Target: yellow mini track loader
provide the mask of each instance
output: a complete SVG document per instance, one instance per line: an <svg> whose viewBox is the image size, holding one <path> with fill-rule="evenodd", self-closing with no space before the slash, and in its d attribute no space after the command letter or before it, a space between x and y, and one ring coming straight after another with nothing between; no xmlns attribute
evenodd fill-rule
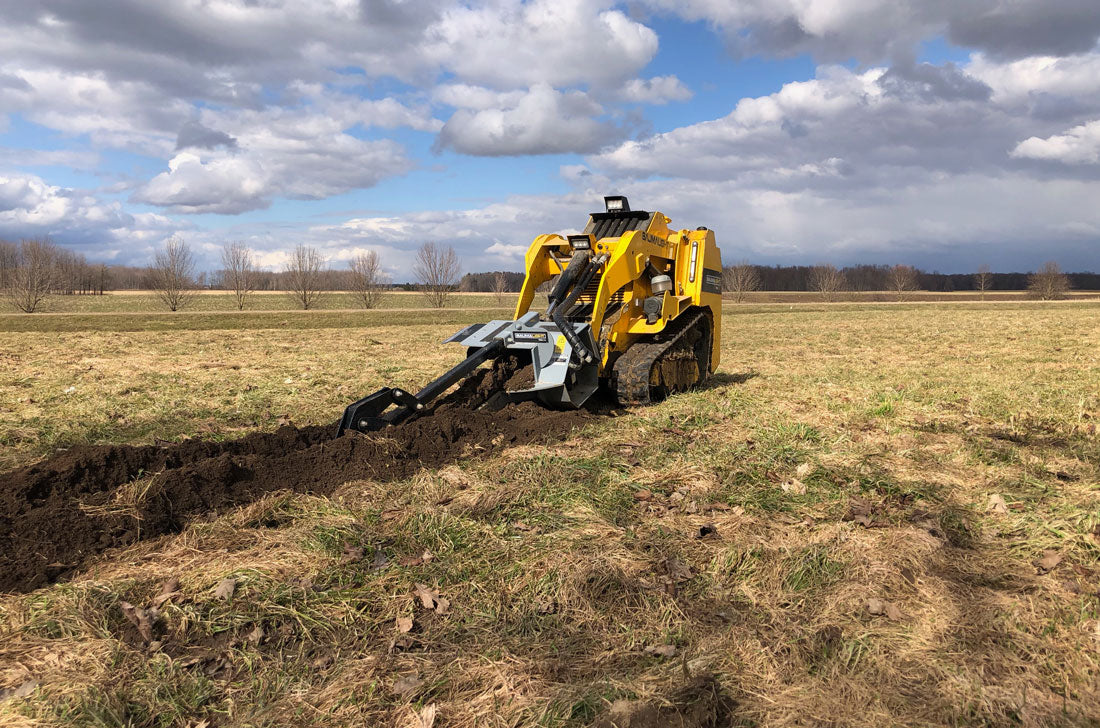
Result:
<svg viewBox="0 0 1100 728"><path fill-rule="evenodd" d="M492 400L494 406L533 398L550 407L580 407L602 386L623 405L652 402L702 383L719 364L721 307L721 258L713 232L707 228L672 230L664 213L632 210L625 196L605 196L605 211L592 213L582 233L574 235L547 234L536 237L525 255L525 277L513 319L471 325L445 340L466 346L468 358L415 394L396 388L384 388L350 405L343 415L338 434L350 429L366 432L402 422L417 413L484 362L514 355L533 368L533 386L498 393ZM546 311L530 310L538 288L551 281Z"/></svg>

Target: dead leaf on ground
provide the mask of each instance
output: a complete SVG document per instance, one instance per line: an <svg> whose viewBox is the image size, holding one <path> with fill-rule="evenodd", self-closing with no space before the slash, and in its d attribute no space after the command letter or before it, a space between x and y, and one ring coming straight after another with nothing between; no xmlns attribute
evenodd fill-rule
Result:
<svg viewBox="0 0 1100 728"><path fill-rule="evenodd" d="M849 497L849 508L842 520L856 523L866 528L870 528L883 527L888 524L881 520L873 517L875 507L868 499L856 496Z"/></svg>
<svg viewBox="0 0 1100 728"><path fill-rule="evenodd" d="M633 496L635 500L643 502L651 500L653 498L653 494L650 490L646 489L635 491L634 496Z"/></svg>
<svg viewBox="0 0 1100 728"><path fill-rule="evenodd" d="M440 596L439 592L421 583L415 583L415 589L416 595L419 599L422 606L426 609L434 610L439 614L446 614L450 608L450 601Z"/></svg>
<svg viewBox="0 0 1100 728"><path fill-rule="evenodd" d="M875 598L867 599L866 608L870 614L878 616L886 616L889 620L894 621L900 620L903 615L899 608L891 602Z"/></svg>
<svg viewBox="0 0 1100 728"><path fill-rule="evenodd" d="M165 602L176 597L180 596L180 579L173 577L163 583L159 592L153 601L154 607L159 607Z"/></svg>
<svg viewBox="0 0 1100 728"><path fill-rule="evenodd" d="M650 655L669 658L674 657L678 654L678 648L673 645L665 644L667 645L653 645L645 647L644 653Z"/></svg>
<svg viewBox="0 0 1100 728"><path fill-rule="evenodd" d="M796 469L796 476L801 479L806 478L810 474L814 467L809 463L801 463Z"/></svg>
<svg viewBox="0 0 1100 728"><path fill-rule="evenodd" d="M395 681L393 687L393 692L406 697L414 693L424 684L424 680L420 678L417 674L413 673L402 677Z"/></svg>
<svg viewBox="0 0 1100 728"><path fill-rule="evenodd" d="M402 634L410 632L413 627L414 621L412 617L397 617L395 623L395 627L398 632Z"/></svg>
<svg viewBox="0 0 1100 728"><path fill-rule="evenodd" d="M434 558L434 555L429 551L425 549L418 555L402 557L398 562L401 565L407 567L417 566L431 562Z"/></svg>
<svg viewBox="0 0 1100 728"><path fill-rule="evenodd" d="M395 508L393 509L384 509L380 514L380 519L384 521L394 520L402 515L405 509Z"/></svg>
<svg viewBox="0 0 1100 728"><path fill-rule="evenodd" d="M990 496L987 507L987 511L996 514L1008 514L1008 507L1002 495L998 494L994 494Z"/></svg>
<svg viewBox="0 0 1100 728"><path fill-rule="evenodd" d="M214 594L215 598L225 601L230 601L234 595L237 583L235 578L229 577L221 581L216 588Z"/></svg>
<svg viewBox="0 0 1100 728"><path fill-rule="evenodd" d="M673 581L678 583L687 581L693 578L693 573L689 566L680 560L675 558L665 559L664 565L666 573Z"/></svg>
<svg viewBox="0 0 1100 728"><path fill-rule="evenodd" d="M264 638L265 632L261 624L256 624L253 629L247 636L247 641L258 646Z"/></svg>
<svg viewBox="0 0 1100 728"><path fill-rule="evenodd" d="M416 596L420 599L420 601L423 607L427 609L434 609L435 605L435 592L425 585L416 582L415 587Z"/></svg>
<svg viewBox="0 0 1100 728"><path fill-rule="evenodd" d="M792 478L785 481L781 484L781 488L784 492L798 495L802 495L806 493L806 487L804 483L797 478Z"/></svg>
<svg viewBox="0 0 1100 728"><path fill-rule="evenodd" d="M358 562L363 558L365 551L363 547L353 546L348 542L343 542L342 554L339 564L349 564Z"/></svg>
<svg viewBox="0 0 1100 728"><path fill-rule="evenodd" d="M847 514L845 520L854 520L859 516L868 516L873 512L873 507L870 501L865 498L853 496L849 498L849 509Z"/></svg>
<svg viewBox="0 0 1100 728"><path fill-rule="evenodd" d="M437 719L438 707L434 704L430 704L420 709L414 716L415 720L413 724L413 728L433 728Z"/></svg>
<svg viewBox="0 0 1100 728"><path fill-rule="evenodd" d="M119 605L123 613L130 622L137 628L139 633L145 642L152 642L154 627L158 614L157 609L153 607L146 609L136 607L130 603L125 601L120 601Z"/></svg>
<svg viewBox="0 0 1100 728"><path fill-rule="evenodd" d="M32 694L35 689L38 685L37 681L32 679L28 679L18 686L0 689L0 702L12 699L18 699L27 697Z"/></svg>
<svg viewBox="0 0 1100 728"><path fill-rule="evenodd" d="M1060 564L1064 556L1055 550L1045 550L1043 557L1032 563L1038 568L1040 573L1046 573L1053 570Z"/></svg>

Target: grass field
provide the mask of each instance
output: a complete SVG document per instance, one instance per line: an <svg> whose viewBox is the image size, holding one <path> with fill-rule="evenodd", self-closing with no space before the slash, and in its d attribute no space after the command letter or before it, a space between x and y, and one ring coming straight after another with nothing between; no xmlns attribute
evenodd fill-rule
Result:
<svg viewBox="0 0 1100 728"><path fill-rule="evenodd" d="M397 482L351 482L328 497L277 492L226 515L111 553L76 579L27 594L0 596L0 689L29 685L28 694L0 700L0 724L111 726L428 725L443 726L602 726L643 703L633 725L1097 726L1100 702L1100 304L1010 303L726 305L722 365L711 386L658 405L600 418L563 441L513 448L489 457L459 452L454 464ZM0 471L75 444L234 437L290 420L299 425L332 422L348 402L386 383L420 386L462 355L437 341L468 322L507 315L503 310L147 315L135 309L111 316L0 317ZM165 641L210 649L218 661L192 664L134 640L119 603L148 604L169 578L179 578L179 594L160 608ZM214 589L229 576L238 584L232 600L217 599ZM417 583L450 603L426 609ZM346 545L363 549L363 558L348 559Z"/></svg>

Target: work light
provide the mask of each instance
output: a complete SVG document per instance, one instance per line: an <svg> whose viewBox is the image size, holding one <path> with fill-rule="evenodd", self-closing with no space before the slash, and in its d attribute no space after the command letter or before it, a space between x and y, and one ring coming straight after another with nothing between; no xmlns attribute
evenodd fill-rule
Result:
<svg viewBox="0 0 1100 728"><path fill-rule="evenodd" d="M604 196L606 212L626 212L630 211L629 203L625 196Z"/></svg>
<svg viewBox="0 0 1100 728"><path fill-rule="evenodd" d="M591 237L585 233L580 235L569 235L568 240L571 246L575 250L591 250Z"/></svg>

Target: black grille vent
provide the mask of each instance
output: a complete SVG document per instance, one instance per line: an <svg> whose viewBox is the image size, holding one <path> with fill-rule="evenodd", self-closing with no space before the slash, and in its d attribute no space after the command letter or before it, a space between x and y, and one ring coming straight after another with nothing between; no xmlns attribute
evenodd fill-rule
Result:
<svg viewBox="0 0 1100 728"><path fill-rule="evenodd" d="M592 235L597 240L608 238L618 237L630 231L647 229L652 215L644 211L629 211L631 212L592 213L590 220L583 232Z"/></svg>

